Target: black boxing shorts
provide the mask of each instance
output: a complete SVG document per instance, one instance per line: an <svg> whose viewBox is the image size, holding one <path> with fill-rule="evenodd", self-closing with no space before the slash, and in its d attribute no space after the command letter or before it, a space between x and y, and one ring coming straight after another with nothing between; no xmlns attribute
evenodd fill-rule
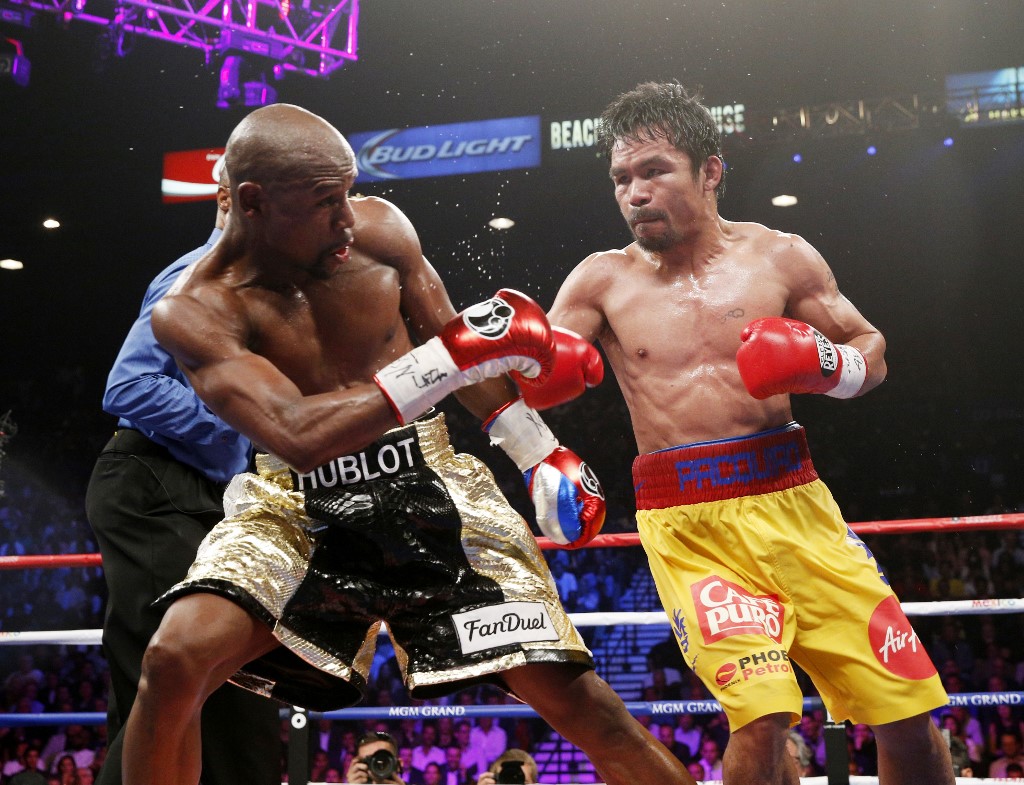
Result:
<svg viewBox="0 0 1024 785"><path fill-rule="evenodd" d="M564 662L593 667L592 657L561 605L553 579L527 524L501 494L489 469L473 456L453 452L442 415L392 430L358 454L341 456L311 472L299 475L271 455L257 456L257 472L235 476L225 493L225 518L205 539L187 576L162 599L167 600L193 592L213 592L229 598L270 626L284 647L246 665L231 681L262 694L313 710L329 710L357 703L364 691L381 623L386 622L409 693L416 699L432 698L483 682L504 686L501 671L535 662Z"/></svg>

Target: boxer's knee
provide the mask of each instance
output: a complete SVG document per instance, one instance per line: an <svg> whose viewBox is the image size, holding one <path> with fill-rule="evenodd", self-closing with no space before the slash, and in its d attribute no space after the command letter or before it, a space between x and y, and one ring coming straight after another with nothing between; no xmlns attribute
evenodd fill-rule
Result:
<svg viewBox="0 0 1024 785"><path fill-rule="evenodd" d="M237 608L233 604L225 602L223 616L206 612L196 613L201 607L198 594L173 603L147 647L142 664L142 685L151 691L165 689L190 694L206 696L226 680L237 668L236 659L246 659L241 650L246 639L232 622L233 613Z"/></svg>

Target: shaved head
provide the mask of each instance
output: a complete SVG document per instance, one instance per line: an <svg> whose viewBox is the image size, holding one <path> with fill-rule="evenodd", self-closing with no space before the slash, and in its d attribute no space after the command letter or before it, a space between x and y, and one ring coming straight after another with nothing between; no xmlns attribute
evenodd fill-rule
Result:
<svg viewBox="0 0 1024 785"><path fill-rule="evenodd" d="M273 104L254 111L241 121L229 138L225 154L225 165L234 188L244 182L254 182L269 186L325 176L355 176L355 161L352 149L339 131L324 119L300 107L287 104Z"/></svg>

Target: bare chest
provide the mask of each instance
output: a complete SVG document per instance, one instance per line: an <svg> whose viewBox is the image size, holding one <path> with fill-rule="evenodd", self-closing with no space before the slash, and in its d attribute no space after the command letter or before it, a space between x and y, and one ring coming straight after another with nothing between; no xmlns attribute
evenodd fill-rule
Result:
<svg viewBox="0 0 1024 785"><path fill-rule="evenodd" d="M740 342L740 331L752 320L769 314L778 315L784 307L786 296L780 284L758 267L723 264L720 269L699 278L688 277L666 282L655 278L629 277L607 300L605 313L611 338L607 347L611 362L627 372L686 374L705 366L732 362Z"/></svg>
<svg viewBox="0 0 1024 785"><path fill-rule="evenodd" d="M411 345L400 312L400 290L396 271L383 265L357 263L326 280L316 281L300 289L280 292L255 291L247 300L252 324L252 350L272 362L307 395L346 387L369 380L394 352L396 344L403 352Z"/></svg>

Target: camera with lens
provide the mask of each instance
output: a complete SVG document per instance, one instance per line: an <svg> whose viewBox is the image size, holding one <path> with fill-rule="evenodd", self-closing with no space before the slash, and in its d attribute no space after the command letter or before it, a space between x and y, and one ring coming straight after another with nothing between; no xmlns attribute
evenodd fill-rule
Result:
<svg viewBox="0 0 1024 785"><path fill-rule="evenodd" d="M399 764L398 760L394 753L387 749L378 749L370 755L361 759L368 767L370 775L374 782L385 782L391 779L398 770Z"/></svg>
<svg viewBox="0 0 1024 785"><path fill-rule="evenodd" d="M496 785L525 785L526 781L523 762L518 760L502 761L502 763L495 779Z"/></svg>

